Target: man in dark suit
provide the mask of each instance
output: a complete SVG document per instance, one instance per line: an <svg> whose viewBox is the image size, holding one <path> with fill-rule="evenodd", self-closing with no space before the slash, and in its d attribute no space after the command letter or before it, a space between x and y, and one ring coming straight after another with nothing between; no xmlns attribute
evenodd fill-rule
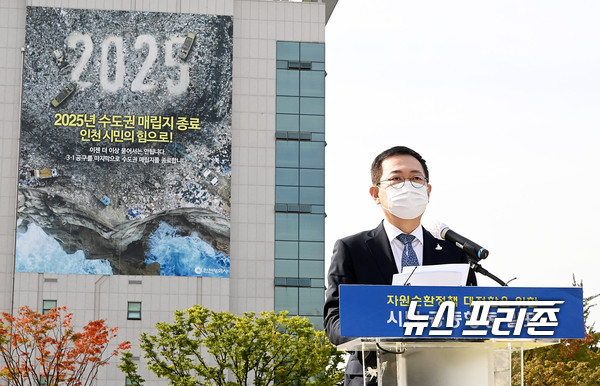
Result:
<svg viewBox="0 0 600 386"><path fill-rule="evenodd" d="M324 326L328 337L336 346L352 339L348 337L341 337L339 314L339 284L391 284L393 275L410 266L456 263L467 263L468 259L461 249L451 243L435 238L421 226L421 218L428 202L431 189L428 170L425 160L415 151L403 146L397 146L384 151L375 158L371 167L372 185L368 191L376 204L382 207L384 220L374 229L340 239L335 244L328 274L328 284L324 309ZM345 373L345 385L363 385L363 360L366 367L376 368L376 356L372 352L364 358L358 353L353 353L349 359ZM469 272L468 285L477 285L474 273ZM376 378L367 378L367 384L376 384Z"/></svg>

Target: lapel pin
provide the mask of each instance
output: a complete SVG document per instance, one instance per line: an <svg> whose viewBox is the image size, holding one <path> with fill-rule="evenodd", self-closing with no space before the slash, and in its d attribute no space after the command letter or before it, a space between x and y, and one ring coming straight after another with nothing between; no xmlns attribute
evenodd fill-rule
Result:
<svg viewBox="0 0 600 386"><path fill-rule="evenodd" d="M438 243L435 249L436 250L440 251L441 249L442 251L442 248Z"/></svg>

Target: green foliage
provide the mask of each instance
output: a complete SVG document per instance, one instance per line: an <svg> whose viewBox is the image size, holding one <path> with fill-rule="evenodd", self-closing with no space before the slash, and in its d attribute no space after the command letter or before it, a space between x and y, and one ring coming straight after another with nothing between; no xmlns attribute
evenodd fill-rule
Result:
<svg viewBox="0 0 600 386"><path fill-rule="evenodd" d="M336 385L343 377L343 373L337 366L343 361L342 355L329 341L323 331L316 331L307 319L296 316L288 317L288 313L261 312L259 317L253 313L246 313L241 317L228 312L215 312L198 305L184 311L175 311L175 323L158 323L156 335L142 333L140 346L144 353L149 369L159 377L168 379L173 385L270 385L275 384L298 385ZM133 384L142 384L130 354L122 356L120 369L127 374Z"/></svg>
<svg viewBox="0 0 600 386"><path fill-rule="evenodd" d="M137 366L133 360L133 355L127 351L122 353L121 363L118 367L126 374L128 374L128 379L129 383L126 383L129 385L140 386L146 381L142 377L137 374Z"/></svg>
<svg viewBox="0 0 600 386"><path fill-rule="evenodd" d="M594 331L594 324L588 326L587 322L590 310L596 304L591 304L600 294L597 294L583 299L586 330L584 339L564 339L558 344L528 351L524 353L524 366L523 377L526 385L585 385L600 384L600 354L598 350L598 343L600 339L600 333ZM520 384L521 374L518 372L513 374L512 381L514 385ZM520 366L517 354L513 358L513 369L519 370ZM583 282L577 282L573 275L573 286L583 287Z"/></svg>

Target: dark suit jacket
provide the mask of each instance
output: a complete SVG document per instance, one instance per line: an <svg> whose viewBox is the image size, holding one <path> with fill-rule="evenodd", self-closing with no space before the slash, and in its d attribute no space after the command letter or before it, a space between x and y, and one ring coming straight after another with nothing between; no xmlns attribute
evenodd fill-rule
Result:
<svg viewBox="0 0 600 386"><path fill-rule="evenodd" d="M348 337L344 338L340 336L339 303L339 284L357 284L390 285L394 274L398 273L389 241L382 222L375 229L359 233L339 240L335 243L331 262L328 273L328 284L324 309L324 326L328 337L333 344L338 345L353 339ZM437 239L427 230L423 229L424 244L423 249L423 265L430 265L454 263L467 263L468 259L461 249L449 242ZM346 372L357 370L362 377L362 365L360 359L353 355L349 361ZM476 285L475 273L470 271L467 285Z"/></svg>

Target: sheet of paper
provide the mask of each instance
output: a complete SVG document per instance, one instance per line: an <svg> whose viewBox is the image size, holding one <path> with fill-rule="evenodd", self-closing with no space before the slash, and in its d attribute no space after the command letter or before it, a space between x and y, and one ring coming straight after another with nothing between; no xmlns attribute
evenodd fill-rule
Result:
<svg viewBox="0 0 600 386"><path fill-rule="evenodd" d="M469 268L469 264L444 264L440 265L433 265L410 267L406 267L403 273L394 274L392 285L404 285L427 286L464 286L466 285Z"/></svg>

